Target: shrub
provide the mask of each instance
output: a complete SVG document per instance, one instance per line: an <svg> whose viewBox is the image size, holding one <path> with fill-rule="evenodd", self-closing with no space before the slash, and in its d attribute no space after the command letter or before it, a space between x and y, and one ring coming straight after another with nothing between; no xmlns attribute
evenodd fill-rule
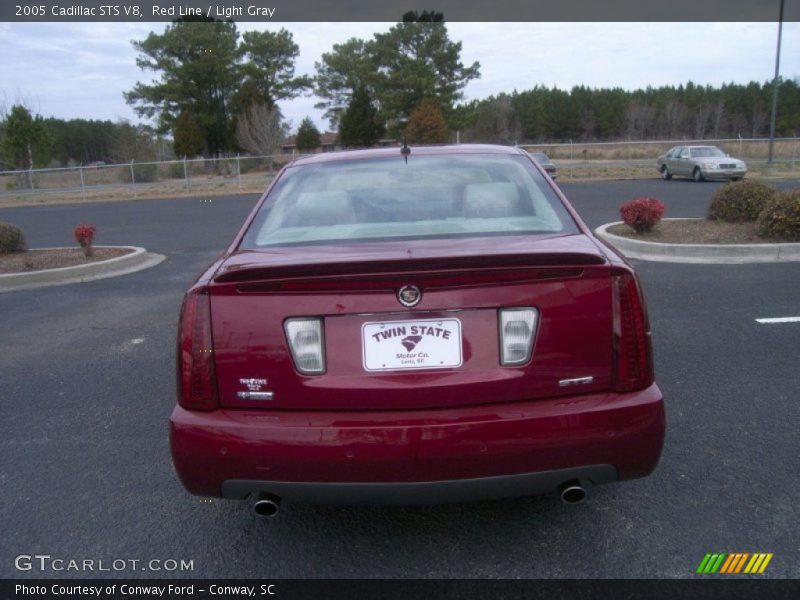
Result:
<svg viewBox="0 0 800 600"><path fill-rule="evenodd" d="M624 222L638 233L645 233L651 231L664 215L666 210L664 205L659 199L644 197L642 198L637 198L625 204L620 207L620 213Z"/></svg>
<svg viewBox="0 0 800 600"><path fill-rule="evenodd" d="M756 222L756 229L759 236L767 238L778 238L793 241L800 241L800 188L778 194L771 200L760 214Z"/></svg>
<svg viewBox="0 0 800 600"><path fill-rule="evenodd" d="M74 228L73 234L74 238L84 251L85 256L90 257L93 253L93 241L96 230L94 226L87 224L81 223Z"/></svg>
<svg viewBox="0 0 800 600"><path fill-rule="evenodd" d="M158 165L153 163L143 164L134 163L133 172L135 179L135 183L148 183L158 181ZM120 176L121 180L126 183L132 183L131 174L131 170L129 165L125 165L125 167L121 169Z"/></svg>
<svg viewBox="0 0 800 600"><path fill-rule="evenodd" d="M24 234L20 228L9 223L0 222L0 253L4 253L23 252L27 250L27 246Z"/></svg>
<svg viewBox="0 0 800 600"><path fill-rule="evenodd" d="M712 220L731 221L755 221L768 202L774 198L777 193L775 189L759 181L745 180L744 181L730 182L716 191L708 210L707 217Z"/></svg>
<svg viewBox="0 0 800 600"><path fill-rule="evenodd" d="M136 183L148 183L158 181L158 165L150 163L151 164L144 164L134 165L134 174L136 179Z"/></svg>
<svg viewBox="0 0 800 600"><path fill-rule="evenodd" d="M173 162L169 164L168 170L168 174L169 178L176 179L185 179L185 175L184 166L183 162Z"/></svg>

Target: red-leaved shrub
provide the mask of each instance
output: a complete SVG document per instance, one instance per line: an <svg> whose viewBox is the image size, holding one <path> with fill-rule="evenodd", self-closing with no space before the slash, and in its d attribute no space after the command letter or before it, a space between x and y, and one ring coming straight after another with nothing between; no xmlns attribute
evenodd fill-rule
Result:
<svg viewBox="0 0 800 600"><path fill-rule="evenodd" d="M645 233L651 231L664 215L666 210L664 204L656 198L642 197L633 200L620 206L620 213L624 222L638 233Z"/></svg>
<svg viewBox="0 0 800 600"><path fill-rule="evenodd" d="M77 243L83 248L85 256L89 257L93 255L93 241L96 230L94 226L87 224L81 223L74 228L73 235Z"/></svg>

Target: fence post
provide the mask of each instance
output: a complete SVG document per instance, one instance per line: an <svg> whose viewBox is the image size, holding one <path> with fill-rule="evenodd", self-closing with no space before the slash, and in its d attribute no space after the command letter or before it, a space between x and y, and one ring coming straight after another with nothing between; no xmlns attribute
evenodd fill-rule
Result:
<svg viewBox="0 0 800 600"><path fill-rule="evenodd" d="M240 189L242 188L241 181L240 159L240 155L238 152L237 155L236 159L237 167L237 175L238 185Z"/></svg>
<svg viewBox="0 0 800 600"><path fill-rule="evenodd" d="M132 159L130 165L131 172L132 182L134 197L136 197L135 179L134 164L135 159Z"/></svg>
<svg viewBox="0 0 800 600"><path fill-rule="evenodd" d="M80 167L79 165L79 170L81 186L82 194L82 195L85 200L85 185L84 180L83 165L81 165Z"/></svg>
<svg viewBox="0 0 800 600"><path fill-rule="evenodd" d="M190 184L188 174L186 158L186 155L184 155L183 161L184 175L185 179L186 189L190 189Z"/></svg>

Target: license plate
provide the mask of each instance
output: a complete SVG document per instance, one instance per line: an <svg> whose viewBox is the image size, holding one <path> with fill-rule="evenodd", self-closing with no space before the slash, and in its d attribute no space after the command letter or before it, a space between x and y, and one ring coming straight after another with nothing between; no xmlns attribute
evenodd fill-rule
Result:
<svg viewBox="0 0 800 600"><path fill-rule="evenodd" d="M442 319L410 320L379 322L370 322L362 324L362 348L363 366L366 371L388 371L422 369L451 368L462 366L462 343L461 324L458 319Z"/></svg>

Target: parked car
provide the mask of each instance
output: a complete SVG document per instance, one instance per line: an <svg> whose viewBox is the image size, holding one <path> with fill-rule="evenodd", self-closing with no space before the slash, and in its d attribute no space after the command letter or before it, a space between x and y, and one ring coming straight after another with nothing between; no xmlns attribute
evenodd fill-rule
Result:
<svg viewBox="0 0 800 600"><path fill-rule="evenodd" d="M547 173L554 181L557 177L557 168L555 165L545 153L530 153L530 155Z"/></svg>
<svg viewBox="0 0 800 600"><path fill-rule="evenodd" d="M746 162L730 157L719 148L715 146L676 146L657 158L657 167L663 179L668 180L675 176L683 176L690 177L699 182L706 180L740 180L747 174Z"/></svg>
<svg viewBox="0 0 800 600"><path fill-rule="evenodd" d="M524 150L499 146L460 145L325 153L293 161L278 174L225 253L202 274L186 293L180 317L177 352L178 402L171 416L171 448L176 472L191 494L251 500L257 515L274 516L282 498L302 502L343 503L437 503L559 492L565 502L581 501L591 485L646 476L656 467L666 430L662 395L654 381L650 331L644 297L632 265L593 235L555 185L544 176Z"/></svg>

